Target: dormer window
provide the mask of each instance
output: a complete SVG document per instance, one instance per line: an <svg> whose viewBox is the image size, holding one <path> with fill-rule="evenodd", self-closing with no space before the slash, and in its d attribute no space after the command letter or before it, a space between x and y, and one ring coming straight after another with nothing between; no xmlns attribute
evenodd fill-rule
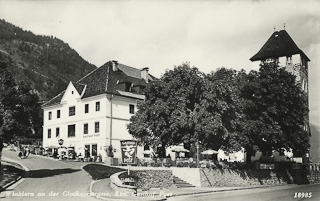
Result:
<svg viewBox="0 0 320 201"><path fill-rule="evenodd" d="M287 57L287 65L290 65L292 62L292 56L288 56L290 57Z"/></svg>
<svg viewBox="0 0 320 201"><path fill-rule="evenodd" d="M140 94L144 94L145 86L140 86L140 91L139 92Z"/></svg>
<svg viewBox="0 0 320 201"><path fill-rule="evenodd" d="M130 92L131 92L132 84L133 83L126 82L125 85L125 91Z"/></svg>

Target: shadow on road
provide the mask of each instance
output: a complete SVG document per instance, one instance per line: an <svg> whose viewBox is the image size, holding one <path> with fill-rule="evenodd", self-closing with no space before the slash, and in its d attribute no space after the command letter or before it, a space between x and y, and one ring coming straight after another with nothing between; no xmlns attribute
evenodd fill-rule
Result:
<svg viewBox="0 0 320 201"><path fill-rule="evenodd" d="M42 178L55 176L57 175L68 174L80 171L80 169L76 169L67 168L63 169L48 169L32 170L25 173L27 174L23 177L26 178Z"/></svg>

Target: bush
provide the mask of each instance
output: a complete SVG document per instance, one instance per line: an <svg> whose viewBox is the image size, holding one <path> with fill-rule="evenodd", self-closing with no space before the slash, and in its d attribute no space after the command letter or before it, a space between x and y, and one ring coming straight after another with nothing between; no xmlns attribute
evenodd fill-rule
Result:
<svg viewBox="0 0 320 201"><path fill-rule="evenodd" d="M197 168L197 167L196 163L190 163L189 166L191 168Z"/></svg>

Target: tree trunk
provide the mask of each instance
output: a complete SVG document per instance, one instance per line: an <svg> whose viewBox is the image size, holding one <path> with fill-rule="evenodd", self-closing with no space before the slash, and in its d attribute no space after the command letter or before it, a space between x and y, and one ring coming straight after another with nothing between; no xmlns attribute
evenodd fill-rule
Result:
<svg viewBox="0 0 320 201"><path fill-rule="evenodd" d="M0 139L0 168L1 166L2 157L3 143L3 139Z"/></svg>
<svg viewBox="0 0 320 201"><path fill-rule="evenodd" d="M157 147L157 153L160 159L161 158L166 158L166 157L165 142L164 144L163 142L161 147Z"/></svg>
<svg viewBox="0 0 320 201"><path fill-rule="evenodd" d="M253 148L250 146L246 146L245 151L246 149L246 163L249 164L252 162L251 159L251 157L253 153Z"/></svg>

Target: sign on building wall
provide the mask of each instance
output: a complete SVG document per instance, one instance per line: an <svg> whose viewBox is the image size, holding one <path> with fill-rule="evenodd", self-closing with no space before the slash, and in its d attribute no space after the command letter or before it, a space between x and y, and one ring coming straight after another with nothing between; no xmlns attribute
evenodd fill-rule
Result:
<svg viewBox="0 0 320 201"><path fill-rule="evenodd" d="M259 166L259 169L275 169L275 164L263 164L262 162Z"/></svg>
<svg viewBox="0 0 320 201"><path fill-rule="evenodd" d="M128 165L132 164L136 164L137 146L137 141L131 140L122 140L124 141L120 141L121 145L122 160L122 164L128 164Z"/></svg>

